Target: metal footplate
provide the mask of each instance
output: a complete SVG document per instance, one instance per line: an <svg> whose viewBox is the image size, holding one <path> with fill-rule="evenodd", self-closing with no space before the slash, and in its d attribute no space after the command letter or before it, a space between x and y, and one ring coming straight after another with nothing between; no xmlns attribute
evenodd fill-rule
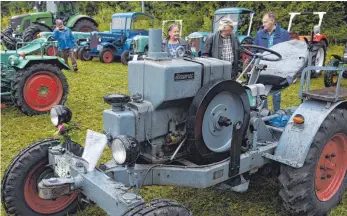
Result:
<svg viewBox="0 0 347 216"><path fill-rule="evenodd" d="M75 156L68 152L58 153L60 151L52 150L48 151L50 152L49 159L50 164L55 164L55 171L60 170L58 173L63 175L68 174L65 176L61 176L57 178L44 179L39 182L39 193L41 198L46 199L53 199L62 195L72 193L81 188L84 195L90 200L98 204L102 209L106 211L108 215L117 216L122 215L135 206L145 203L141 196L131 192L130 188L119 182L117 182L102 172L97 169L91 172L86 172L85 165L80 166L86 162L82 158Z"/></svg>

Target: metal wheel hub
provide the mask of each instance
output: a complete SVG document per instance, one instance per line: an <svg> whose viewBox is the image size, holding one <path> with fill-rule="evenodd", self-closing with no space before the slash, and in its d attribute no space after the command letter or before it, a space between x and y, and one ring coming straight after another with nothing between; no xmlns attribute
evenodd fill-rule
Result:
<svg viewBox="0 0 347 216"><path fill-rule="evenodd" d="M230 149L231 145L233 124L235 122L242 121L244 117L243 107L242 103L240 99L236 94L232 94L227 92L221 92L213 98L208 106L204 115L202 127L202 133L204 141L206 145L211 151L216 152L224 152Z"/></svg>

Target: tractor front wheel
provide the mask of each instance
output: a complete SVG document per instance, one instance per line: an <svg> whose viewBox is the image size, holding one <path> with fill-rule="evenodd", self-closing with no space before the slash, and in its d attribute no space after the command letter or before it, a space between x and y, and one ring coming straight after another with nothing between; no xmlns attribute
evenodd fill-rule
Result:
<svg viewBox="0 0 347 216"><path fill-rule="evenodd" d="M300 168L295 168L284 165L281 166L281 173L279 178L282 188L279 195L282 197L284 207L290 212L294 214L300 214L305 213L309 215L325 215L332 209L339 204L342 199L343 194L347 187L347 177L346 173L347 165L347 110L343 109L336 109L329 114L320 127L314 138L303 166Z"/></svg>
<svg viewBox="0 0 347 216"><path fill-rule="evenodd" d="M324 74L324 81L325 87L336 86L337 84L338 79L338 75L337 71L325 71ZM338 67L339 65L339 60L335 59L333 59L329 61L328 66L334 67Z"/></svg>
<svg viewBox="0 0 347 216"><path fill-rule="evenodd" d="M57 56L59 53L58 49L56 49L58 48L52 45L48 45L45 47L45 51L46 55L51 56Z"/></svg>
<svg viewBox="0 0 347 216"><path fill-rule="evenodd" d="M114 60L114 55L112 50L108 48L106 48L102 50L99 55L100 62L105 63L112 63Z"/></svg>
<svg viewBox="0 0 347 216"><path fill-rule="evenodd" d="M146 204L140 205L132 209L123 215L126 216L155 216L159 215L174 216L191 216L193 215L191 211L186 207L173 200L165 199L153 199L155 200L151 200L149 204L147 206Z"/></svg>
<svg viewBox="0 0 347 216"><path fill-rule="evenodd" d="M19 70L15 74L11 86L12 99L15 105L20 108L23 113L30 116L37 115L49 112L52 107L58 104L64 104L67 99L67 95L69 90L68 84L66 78L59 68L53 65L40 63L40 64L33 65L26 69Z"/></svg>
<svg viewBox="0 0 347 216"><path fill-rule="evenodd" d="M78 202L78 193L76 192L68 195L64 195L52 200L45 200L40 198L38 193L37 184L43 179L54 177L54 171L48 164L48 151L49 147L59 145L60 141L59 139L46 139L33 144L24 149L12 160L3 177L1 186L2 202L6 212L10 215L23 215L27 216L44 215L48 215L55 216L76 213L78 209L82 209L85 207ZM83 151L83 147L76 143L72 142L70 146L70 151L77 156L82 156Z"/></svg>
<svg viewBox="0 0 347 216"><path fill-rule="evenodd" d="M82 19L80 20L76 23L72 29L73 31L82 32L87 32L98 31L97 26L91 21L86 19Z"/></svg>
<svg viewBox="0 0 347 216"><path fill-rule="evenodd" d="M94 58L90 55L89 55L88 51L89 51L86 47L81 47L78 52L78 58L83 61L90 61Z"/></svg>
<svg viewBox="0 0 347 216"><path fill-rule="evenodd" d="M321 67L325 65L326 54L327 48L326 43L323 41L319 41L321 42L316 43L314 47L313 46L312 62L312 66L319 67ZM312 71L311 72L311 77L313 78L317 78L322 75L322 70L314 70Z"/></svg>
<svg viewBox="0 0 347 216"><path fill-rule="evenodd" d="M6 48L8 50L16 50L16 43L17 43L15 38L14 38L10 35L7 34L3 32L0 33L0 38L3 44ZM20 48L20 47L21 46L17 47Z"/></svg>
<svg viewBox="0 0 347 216"><path fill-rule="evenodd" d="M25 29L25 30L23 34L23 41L25 42L29 42L33 40L38 38L38 34L41 32L49 32L53 31L49 28L45 26L37 24L34 24Z"/></svg>
<svg viewBox="0 0 347 216"><path fill-rule="evenodd" d="M127 65L128 65L128 63L130 60L130 54L129 50L125 50L122 54L121 56L121 60L122 64Z"/></svg>

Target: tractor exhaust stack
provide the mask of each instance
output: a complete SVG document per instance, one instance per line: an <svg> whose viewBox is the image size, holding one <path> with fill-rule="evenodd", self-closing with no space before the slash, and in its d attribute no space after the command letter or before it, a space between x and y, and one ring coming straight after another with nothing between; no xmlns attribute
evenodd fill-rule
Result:
<svg viewBox="0 0 347 216"><path fill-rule="evenodd" d="M170 57L169 59L168 53L164 52L162 52L162 30L160 29L150 29L149 32L149 39L148 43L149 43L148 55L147 59L156 60L164 60L171 59Z"/></svg>

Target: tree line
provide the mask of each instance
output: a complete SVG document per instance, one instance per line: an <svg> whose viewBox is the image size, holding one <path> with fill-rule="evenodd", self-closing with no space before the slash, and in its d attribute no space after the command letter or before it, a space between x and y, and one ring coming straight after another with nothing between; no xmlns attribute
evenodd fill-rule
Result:
<svg viewBox="0 0 347 216"><path fill-rule="evenodd" d="M289 12L320 11L327 12L323 20L321 32L327 34L330 42L339 42L347 40L347 2L335 2L329 1L325 2L309 1L304 1L267 2L263 1L259 2L247 1L238 2L220 1L212 1L208 2L204 1L189 2L179 1L145 1L145 12L155 17L155 26L160 28L162 24L162 20L175 19L179 19L183 20L183 27L182 32L185 37L191 32L202 31L210 31L214 13L217 9L231 7L241 7L254 10L256 13L252 27L252 36L261 26L262 15L268 11L276 12L277 22L286 29L289 22ZM120 12L141 11L141 1L106 1L102 2L90 1L81 1L79 4L79 9L82 14L86 14L92 16L99 24L99 31L106 31L110 29L111 16L113 13ZM2 2L1 7L2 15L1 28L4 29L8 23L8 20L11 16L33 11L34 2ZM294 19L292 30L299 32L309 32L313 30L313 26L318 23L318 15L310 15L306 16L299 16Z"/></svg>

